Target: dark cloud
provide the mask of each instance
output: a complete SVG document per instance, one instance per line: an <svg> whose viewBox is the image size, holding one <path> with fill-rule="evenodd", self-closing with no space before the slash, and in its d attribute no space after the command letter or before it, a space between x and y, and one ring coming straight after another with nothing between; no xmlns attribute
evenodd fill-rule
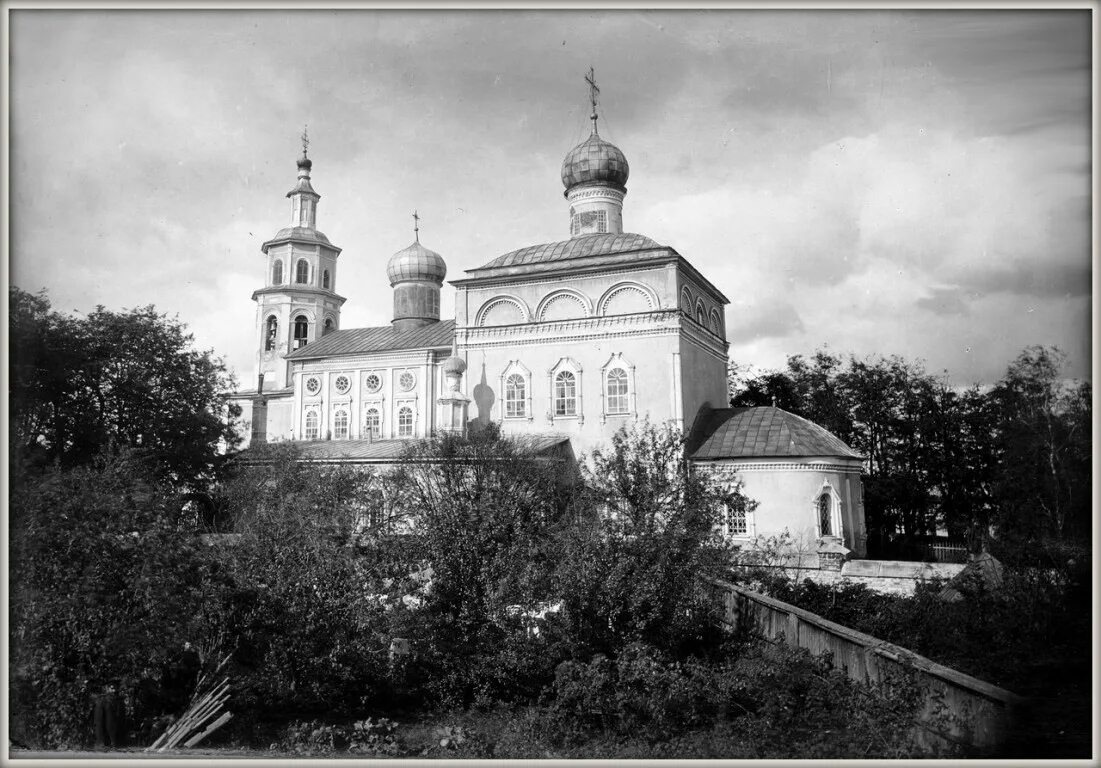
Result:
<svg viewBox="0 0 1101 768"><path fill-rule="evenodd" d="M765 339L777 339L791 336L800 333L804 330L804 324L799 314L791 304L785 301L777 301L767 304L760 304L731 309L729 315L733 317L733 322L728 322L731 342L743 343Z"/></svg>
<svg viewBox="0 0 1101 768"><path fill-rule="evenodd" d="M1083 297L1091 295L1092 266L1087 262L1063 264L1038 259L1033 262L991 268L973 272L961 283L964 288L978 295L1007 293L1046 299L1064 297Z"/></svg>

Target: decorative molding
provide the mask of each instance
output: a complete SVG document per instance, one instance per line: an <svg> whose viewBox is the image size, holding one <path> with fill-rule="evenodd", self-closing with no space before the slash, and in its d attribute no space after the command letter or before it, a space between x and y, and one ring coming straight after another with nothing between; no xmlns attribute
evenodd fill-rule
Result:
<svg viewBox="0 0 1101 768"><path fill-rule="evenodd" d="M594 278L613 277L621 275L635 275L656 271L664 271L675 263L674 258L654 264L646 264L638 266L618 266L614 269L592 269L563 274L556 273L535 279L537 276L522 273L482 278L469 278L449 282L455 287L457 292L487 291L506 286L513 286L520 282L526 287L530 287L565 283L573 286L579 278Z"/></svg>
<svg viewBox="0 0 1101 768"><path fill-rule="evenodd" d="M597 302L597 315L606 316L607 305L616 295L628 291L636 291L642 293L649 306L649 310L652 311L660 308L660 302L656 293L653 289L643 283L631 280L617 283L607 289Z"/></svg>
<svg viewBox="0 0 1101 768"><path fill-rule="evenodd" d="M574 289L562 288L547 294L538 304L535 315L537 322L555 322L556 320L546 321L545 316L548 309L553 303L565 299L571 299L580 304L584 317L591 317L593 313L591 300L585 295Z"/></svg>
<svg viewBox="0 0 1101 768"><path fill-rule="evenodd" d="M693 465L698 469L705 470L719 477L730 476L744 472L773 471L828 472L860 475L862 466L821 462L807 463L777 461L773 462L747 462L743 459L730 460L716 459L693 460Z"/></svg>
<svg viewBox="0 0 1101 768"><path fill-rule="evenodd" d="M530 321L531 313L523 300L515 296L506 294L499 294L485 301L478 310L475 315L475 325L480 327L484 325L487 316L492 309L501 304L511 304L519 310L521 317L521 322L526 323Z"/></svg>

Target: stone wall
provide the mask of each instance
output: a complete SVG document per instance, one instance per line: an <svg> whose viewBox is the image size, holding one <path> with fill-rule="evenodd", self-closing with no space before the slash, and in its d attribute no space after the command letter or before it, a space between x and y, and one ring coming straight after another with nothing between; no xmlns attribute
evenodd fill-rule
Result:
<svg viewBox="0 0 1101 768"><path fill-rule="evenodd" d="M812 553L793 556L782 564L770 566L797 580L809 579L821 584L863 584L872 590L883 593L907 596L913 595L917 584L937 578L947 581L965 569L965 564L947 563L926 563L902 561L850 560L843 563L840 572L821 567L820 556Z"/></svg>
<svg viewBox="0 0 1101 768"><path fill-rule="evenodd" d="M948 745L985 752L1004 742L1014 725L1015 714L1023 699L1012 692L934 662L900 647L848 628L787 603L717 579L703 579L723 608L722 621L726 627L748 629L768 639L807 649L814 654L829 653L835 668L863 684L880 682L892 671L908 670L915 674L926 693L925 706L915 719L915 737L918 743L935 751Z"/></svg>

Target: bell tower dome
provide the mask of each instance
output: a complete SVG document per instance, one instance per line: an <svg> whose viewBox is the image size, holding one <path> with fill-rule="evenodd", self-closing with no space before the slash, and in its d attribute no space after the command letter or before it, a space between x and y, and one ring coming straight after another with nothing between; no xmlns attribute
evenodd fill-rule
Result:
<svg viewBox="0 0 1101 768"><path fill-rule="evenodd" d="M312 161L308 157L309 138L304 130L302 137L302 154L297 160L297 179L294 187L285 195L292 202L290 226L283 228L261 246L265 259L265 286L253 292L253 300L257 302L257 385L263 375L264 390L287 388L290 384L286 354L340 328L340 310L346 299L336 293L337 260L341 250L316 228L317 207L320 197L311 184Z"/></svg>

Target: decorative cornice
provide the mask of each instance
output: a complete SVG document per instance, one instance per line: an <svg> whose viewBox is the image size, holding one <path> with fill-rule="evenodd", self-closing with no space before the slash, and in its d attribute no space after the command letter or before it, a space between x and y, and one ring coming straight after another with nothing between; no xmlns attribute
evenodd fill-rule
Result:
<svg viewBox="0 0 1101 768"><path fill-rule="evenodd" d="M776 471L819 472L834 472L844 474L861 474L861 467L859 462L852 465L826 462L803 463L790 461L748 461L741 459L692 460L693 465L699 469L705 469L712 474L718 476L730 476L745 472Z"/></svg>
<svg viewBox="0 0 1101 768"><path fill-rule="evenodd" d="M255 290L252 295L254 302L258 296L275 295L280 295L291 301L309 301L298 294L306 294L312 296L318 296L334 301L339 308L347 299L330 290L299 285L281 285L279 286L271 286Z"/></svg>
<svg viewBox="0 0 1101 768"><path fill-rule="evenodd" d="M626 267L619 269L600 272L600 276L627 275L637 276L641 273L656 272L662 271L668 267L671 262L660 264L647 264L637 267ZM477 285L458 284L462 281L448 281L458 292L486 289L491 289L515 284L518 280L510 279L497 281L490 279L479 281ZM523 281L525 286L539 286L559 284L566 284L572 287L576 282L576 274L565 274L559 276L547 277Z"/></svg>

